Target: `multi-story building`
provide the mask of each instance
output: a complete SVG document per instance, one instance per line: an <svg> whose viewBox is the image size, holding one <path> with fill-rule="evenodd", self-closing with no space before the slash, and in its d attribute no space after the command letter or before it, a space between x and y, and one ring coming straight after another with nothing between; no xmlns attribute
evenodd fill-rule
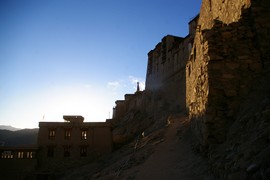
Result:
<svg viewBox="0 0 270 180"><path fill-rule="evenodd" d="M164 81L176 71L179 69L180 60L180 56L177 53L179 45L183 38L175 36L170 35L166 35L168 36L163 37L162 41L156 45L154 50L151 50L148 54L148 64L147 68L146 85L146 90L157 90L163 87Z"/></svg>
<svg viewBox="0 0 270 180"><path fill-rule="evenodd" d="M196 31L198 27L197 22L200 15L196 15L189 23L189 33L185 38L171 35L164 36L161 41L157 44L153 50L149 51L146 76L146 84L145 91L141 91L137 90L134 94L125 94L125 100L116 100L116 105L113 110L113 119L117 121L125 116L132 109L143 110L151 114L162 111L173 112L180 112L186 110L186 64L190 56Z"/></svg>
<svg viewBox="0 0 270 180"><path fill-rule="evenodd" d="M168 111L177 112L181 111L185 111L186 107L185 103L186 97L186 77L185 70L187 61L189 58L192 47L197 26L197 23L199 15L196 15L189 23L189 34L185 37L180 37L169 35L165 36L155 47L155 48L148 53L148 61L146 77L146 91L150 91L162 95L162 101L160 104L161 107L166 107Z"/></svg>
<svg viewBox="0 0 270 180"><path fill-rule="evenodd" d="M57 166L58 162L65 163L69 163L78 160L86 159L91 159L99 156L103 154L110 153L112 150L112 138L111 131L109 123L103 122L83 122L84 118L81 116L64 116L65 122L40 122L39 125L38 143L39 149L38 159L41 166L50 166L54 165Z"/></svg>

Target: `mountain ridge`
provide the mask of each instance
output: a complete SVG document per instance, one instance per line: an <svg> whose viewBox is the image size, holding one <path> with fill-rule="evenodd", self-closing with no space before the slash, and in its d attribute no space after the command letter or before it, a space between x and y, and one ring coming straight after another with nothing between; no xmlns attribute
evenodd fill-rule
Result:
<svg viewBox="0 0 270 180"><path fill-rule="evenodd" d="M15 131L21 130L21 128L17 128L10 125L0 125L0 130L4 130Z"/></svg>
<svg viewBox="0 0 270 180"><path fill-rule="evenodd" d="M34 128L36 129L22 129L15 131L6 130L0 129L0 141L2 146L21 146L36 145L38 133L39 128Z"/></svg>

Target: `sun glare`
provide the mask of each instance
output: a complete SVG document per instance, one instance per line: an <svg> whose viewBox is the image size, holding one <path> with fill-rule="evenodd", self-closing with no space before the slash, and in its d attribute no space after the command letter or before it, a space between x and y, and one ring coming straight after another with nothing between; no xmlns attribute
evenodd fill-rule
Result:
<svg viewBox="0 0 270 180"><path fill-rule="evenodd" d="M44 117L42 117L42 121L62 121L62 115L81 115L85 117L85 121L104 121L109 118L109 114L111 114L110 109L112 109L112 104L108 103L108 97L103 97L105 96L101 92L97 92L89 87L87 88L68 88L62 91L57 90L53 96L49 97L46 101L45 105L46 109L44 109ZM113 99L111 102L114 103Z"/></svg>

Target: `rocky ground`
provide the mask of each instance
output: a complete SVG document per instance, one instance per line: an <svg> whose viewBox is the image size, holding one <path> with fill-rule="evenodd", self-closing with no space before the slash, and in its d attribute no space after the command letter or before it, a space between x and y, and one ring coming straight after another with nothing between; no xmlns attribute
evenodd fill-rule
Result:
<svg viewBox="0 0 270 180"><path fill-rule="evenodd" d="M210 174L209 175L207 160L200 155L194 152L193 147L193 142L189 126L188 119L186 116L176 116L178 117L169 118L167 125L163 128L150 134L147 136L142 136L137 140L128 144L112 153L112 156L105 157L94 163L88 164L77 168L65 173L64 179L97 179L101 180L110 179L165 179L204 180L211 180L212 178Z"/></svg>
<svg viewBox="0 0 270 180"><path fill-rule="evenodd" d="M267 72L262 78L258 78L250 90L248 97L241 105L236 120L231 125L227 134L226 141L221 144L213 144L208 147L208 158L211 171L215 176L215 178L232 180L236 179L263 180L270 179L270 92L270 76Z"/></svg>

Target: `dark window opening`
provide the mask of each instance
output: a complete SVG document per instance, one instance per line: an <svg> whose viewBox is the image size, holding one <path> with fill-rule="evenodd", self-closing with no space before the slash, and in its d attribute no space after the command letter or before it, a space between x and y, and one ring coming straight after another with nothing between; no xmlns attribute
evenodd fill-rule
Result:
<svg viewBox="0 0 270 180"><path fill-rule="evenodd" d="M70 150L70 146L64 146L64 157L70 157L70 153L71 155Z"/></svg>
<svg viewBox="0 0 270 180"><path fill-rule="evenodd" d="M47 156L48 157L54 157L54 147L48 147Z"/></svg>
<svg viewBox="0 0 270 180"><path fill-rule="evenodd" d="M87 155L87 147L85 146L81 146L80 151L80 156L82 157L86 157Z"/></svg>

